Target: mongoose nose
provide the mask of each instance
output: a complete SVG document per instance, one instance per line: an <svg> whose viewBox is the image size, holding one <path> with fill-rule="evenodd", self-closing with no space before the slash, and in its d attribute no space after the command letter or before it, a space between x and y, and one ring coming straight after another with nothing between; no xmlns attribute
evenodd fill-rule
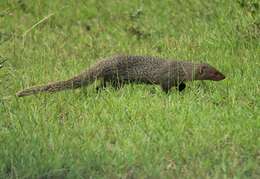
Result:
<svg viewBox="0 0 260 179"><path fill-rule="evenodd" d="M225 75L223 75L223 74L219 72L215 72L214 75L215 75L215 79L213 80L217 81L224 80L225 79Z"/></svg>
<svg viewBox="0 0 260 179"><path fill-rule="evenodd" d="M218 80L224 80L226 78L225 75L221 74L218 75Z"/></svg>

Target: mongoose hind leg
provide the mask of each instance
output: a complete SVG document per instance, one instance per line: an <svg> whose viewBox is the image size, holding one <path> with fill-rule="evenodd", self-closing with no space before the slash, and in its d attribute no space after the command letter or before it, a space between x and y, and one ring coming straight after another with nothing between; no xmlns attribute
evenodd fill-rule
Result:
<svg viewBox="0 0 260 179"><path fill-rule="evenodd" d="M106 88L107 87L106 82L105 78L104 80L103 78L100 83L101 84L96 87L96 91L98 92Z"/></svg>
<svg viewBox="0 0 260 179"><path fill-rule="evenodd" d="M122 80L113 80L115 81L111 81L111 84L113 88L117 90L122 88L124 85L124 81Z"/></svg>
<svg viewBox="0 0 260 179"><path fill-rule="evenodd" d="M177 89L180 91L178 92L180 92L184 90L186 86L186 84L182 82L178 85Z"/></svg>
<svg viewBox="0 0 260 179"><path fill-rule="evenodd" d="M166 93L170 93L169 92L172 87L172 85L170 83L166 82L162 83L161 86L162 90Z"/></svg>
<svg viewBox="0 0 260 179"><path fill-rule="evenodd" d="M112 87L117 90L123 87L124 84L123 81L115 80L116 81L112 80L102 80L99 86L96 87L96 91L99 92L102 90L104 90L107 86L107 82L109 85L110 83Z"/></svg>

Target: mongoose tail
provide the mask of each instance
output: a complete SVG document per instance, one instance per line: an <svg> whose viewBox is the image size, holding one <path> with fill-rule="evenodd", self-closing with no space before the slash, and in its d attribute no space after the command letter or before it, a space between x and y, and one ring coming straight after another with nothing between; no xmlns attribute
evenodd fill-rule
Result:
<svg viewBox="0 0 260 179"><path fill-rule="evenodd" d="M86 81L80 81L82 80L75 78L70 79L65 81L60 81L51 83L46 85L36 86L30 87L32 88L25 89L16 93L17 96L20 97L31 95L43 92L56 92L67 89L75 89L80 87L86 85Z"/></svg>
<svg viewBox="0 0 260 179"><path fill-rule="evenodd" d="M67 80L69 81L61 81L55 82L45 85L40 86L36 86L26 89L23 90L16 93L17 96L20 97L36 94L42 92L55 92L67 89L74 89L80 87L80 85L72 80Z"/></svg>
<svg viewBox="0 0 260 179"><path fill-rule="evenodd" d="M48 93L56 92L69 89L74 89L91 84L93 82L98 78L100 73L98 72L100 71L99 64L97 64L97 65L82 73L70 79L62 81L53 82L45 85L35 86L25 89L16 93L16 96L21 97L35 94L43 92L50 92Z"/></svg>

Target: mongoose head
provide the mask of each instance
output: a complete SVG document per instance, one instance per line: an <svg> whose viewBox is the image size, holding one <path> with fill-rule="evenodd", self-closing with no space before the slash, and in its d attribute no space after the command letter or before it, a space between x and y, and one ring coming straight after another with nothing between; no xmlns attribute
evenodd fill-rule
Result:
<svg viewBox="0 0 260 179"><path fill-rule="evenodd" d="M195 74L196 80L208 80L219 81L225 79L225 76L215 68L208 64L199 64L196 69L196 70Z"/></svg>

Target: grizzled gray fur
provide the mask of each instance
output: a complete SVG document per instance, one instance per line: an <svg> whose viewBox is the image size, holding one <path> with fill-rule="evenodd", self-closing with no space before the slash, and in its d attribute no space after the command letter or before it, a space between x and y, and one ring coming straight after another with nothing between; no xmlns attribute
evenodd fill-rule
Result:
<svg viewBox="0 0 260 179"><path fill-rule="evenodd" d="M100 80L102 89L108 84L110 84L117 89L127 83L139 83L160 85L163 91L168 92L173 87L177 87L181 92L185 87L185 81L202 80L210 80L217 81L225 79L224 75L216 69L208 64L204 63L195 63L188 61L179 61L168 59L163 59L155 57L143 56L115 56L113 57L101 60L91 67L82 73L68 80L55 82L45 85L32 87L21 91L16 94L20 97L26 96L42 92L54 92L69 89L73 89L88 85L92 83L96 80Z"/></svg>

